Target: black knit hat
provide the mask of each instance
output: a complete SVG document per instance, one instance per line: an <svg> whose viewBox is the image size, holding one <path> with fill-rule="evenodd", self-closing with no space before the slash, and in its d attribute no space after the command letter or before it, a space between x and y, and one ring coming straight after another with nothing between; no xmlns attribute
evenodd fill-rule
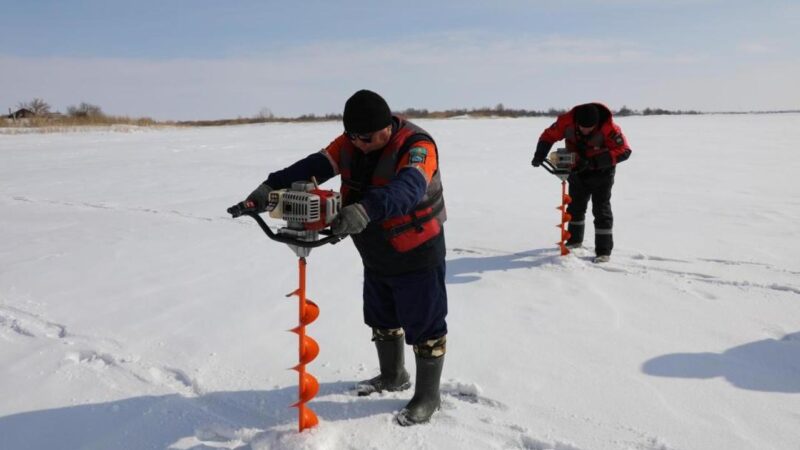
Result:
<svg viewBox="0 0 800 450"><path fill-rule="evenodd" d="M587 128L592 127L597 125L599 121L599 111L596 105L590 103L590 104L581 105L575 108L574 113L574 118L579 126Z"/></svg>
<svg viewBox="0 0 800 450"><path fill-rule="evenodd" d="M348 99L344 107L343 120L345 131L351 133L367 133L377 131L390 125L392 118L390 108L384 99L376 93L368 90L359 90Z"/></svg>

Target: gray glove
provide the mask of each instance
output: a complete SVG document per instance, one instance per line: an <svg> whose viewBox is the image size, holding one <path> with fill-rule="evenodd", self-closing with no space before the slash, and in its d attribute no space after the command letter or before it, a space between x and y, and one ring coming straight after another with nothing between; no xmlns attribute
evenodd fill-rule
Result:
<svg viewBox="0 0 800 450"><path fill-rule="evenodd" d="M257 212L261 212L265 211L267 206L268 202L269 193L273 190L270 186L262 183L249 195L245 201L245 206L248 208L255 208Z"/></svg>
<svg viewBox="0 0 800 450"><path fill-rule="evenodd" d="M343 208L333 221L331 228L332 232L336 235L357 234L364 230L370 220L366 211L362 205L358 203L354 203Z"/></svg>

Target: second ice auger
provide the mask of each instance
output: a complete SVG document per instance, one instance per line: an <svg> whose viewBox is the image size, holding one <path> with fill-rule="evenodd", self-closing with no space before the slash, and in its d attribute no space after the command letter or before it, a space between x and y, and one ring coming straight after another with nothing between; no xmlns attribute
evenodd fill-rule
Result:
<svg viewBox="0 0 800 450"><path fill-rule="evenodd" d="M562 256L567 255L571 252L566 246L566 242L570 237L570 233L565 229L565 225L571 220L571 216L567 211L567 207L572 200L567 191L567 180L576 162L575 154L568 151L564 148L559 148L558 150L549 154L547 158L543 161L542 166L549 172L557 176L562 182L561 205L555 208L561 211L561 219L560 224L556 225L560 230L560 239L557 243L559 247Z"/></svg>

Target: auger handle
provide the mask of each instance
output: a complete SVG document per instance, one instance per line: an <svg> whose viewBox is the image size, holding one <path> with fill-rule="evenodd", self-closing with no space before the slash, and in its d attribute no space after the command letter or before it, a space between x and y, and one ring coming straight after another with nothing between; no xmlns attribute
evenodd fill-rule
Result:
<svg viewBox="0 0 800 450"><path fill-rule="evenodd" d="M346 235L335 235L329 230L321 230L319 233L328 237L314 241L303 241L287 236L280 235L272 231L265 221L260 216L255 208L251 208L245 207L243 201L227 209L227 212L234 218L245 215L254 219L269 238L275 241L304 248L315 248L329 243L334 244L348 236Z"/></svg>
<svg viewBox="0 0 800 450"><path fill-rule="evenodd" d="M550 173L554 175L563 181L567 179L571 173L571 169L560 169L553 165L552 161L546 159L542 162L542 166Z"/></svg>
<svg viewBox="0 0 800 450"><path fill-rule="evenodd" d="M227 211L233 218L237 218L241 216L250 212L256 212L256 207L246 207L245 202L241 202L228 208Z"/></svg>
<svg viewBox="0 0 800 450"><path fill-rule="evenodd" d="M554 166L550 160L546 159L542 161L542 165L548 172L557 176L569 174L571 172L570 170L560 169Z"/></svg>

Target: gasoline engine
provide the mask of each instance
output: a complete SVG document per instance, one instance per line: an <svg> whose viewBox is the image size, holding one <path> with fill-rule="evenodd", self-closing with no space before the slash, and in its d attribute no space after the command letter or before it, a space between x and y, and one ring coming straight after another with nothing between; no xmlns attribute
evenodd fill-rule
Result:
<svg viewBox="0 0 800 450"><path fill-rule="evenodd" d="M275 190L270 192L268 201L267 210L271 218L286 220L287 226L278 229L278 236L290 237L302 242L317 242L321 231L330 226L333 220L341 209L341 194L331 190L323 190L318 188L315 183L302 181L293 183L290 189ZM308 256L312 247L305 247L286 242L295 252L298 257Z"/></svg>

